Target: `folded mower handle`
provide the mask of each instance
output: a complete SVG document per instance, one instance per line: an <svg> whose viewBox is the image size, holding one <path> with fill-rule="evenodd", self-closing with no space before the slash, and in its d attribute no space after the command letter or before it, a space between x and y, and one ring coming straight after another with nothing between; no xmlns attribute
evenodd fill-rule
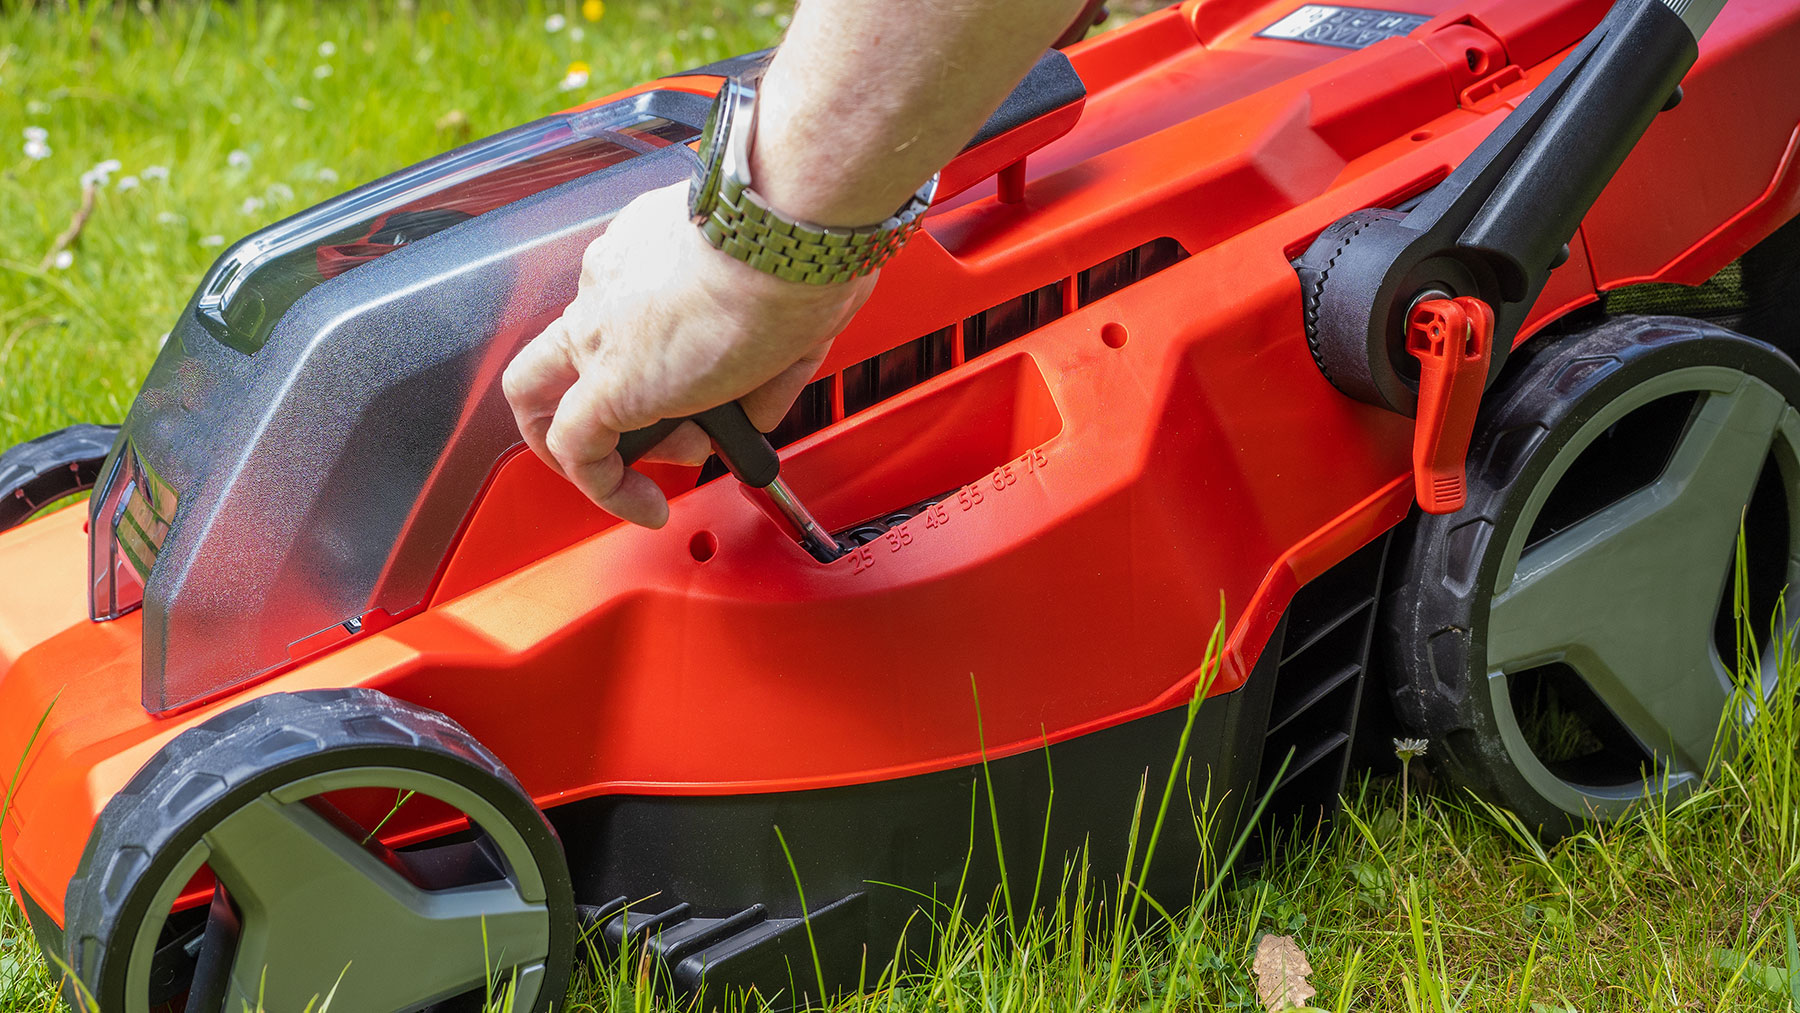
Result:
<svg viewBox="0 0 1800 1013"><path fill-rule="evenodd" d="M735 476L744 484L759 488L766 488L779 477L780 465L778 456L764 434L755 428L738 402L733 401L687 418L666 419L644 428L622 434L617 448L626 466L630 466L685 422L693 421L711 438L721 459Z"/></svg>

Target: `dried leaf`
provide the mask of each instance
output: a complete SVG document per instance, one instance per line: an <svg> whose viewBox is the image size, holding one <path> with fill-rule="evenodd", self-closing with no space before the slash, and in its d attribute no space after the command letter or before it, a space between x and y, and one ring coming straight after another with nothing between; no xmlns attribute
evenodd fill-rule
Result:
<svg viewBox="0 0 1800 1013"><path fill-rule="evenodd" d="M1306 980L1313 970L1304 953L1291 937L1267 933L1259 942L1252 969L1256 976L1258 997L1267 1011L1273 1013L1293 1007L1303 1007L1317 992Z"/></svg>

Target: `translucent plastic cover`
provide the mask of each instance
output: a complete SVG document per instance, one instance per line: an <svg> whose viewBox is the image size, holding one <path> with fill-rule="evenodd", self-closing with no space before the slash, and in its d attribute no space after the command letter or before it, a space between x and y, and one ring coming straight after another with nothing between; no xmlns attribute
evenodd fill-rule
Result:
<svg viewBox="0 0 1800 1013"><path fill-rule="evenodd" d="M372 184L245 239L221 258L196 297L199 319L220 340L249 354L260 348L277 321L297 299L325 280L466 220L567 181L630 159L646 150L688 140L696 133L692 127L632 107L625 111L604 109L541 121L474 144Z"/></svg>
<svg viewBox="0 0 1800 1013"><path fill-rule="evenodd" d="M462 522L498 461L520 439L498 385L515 349L555 318L574 295L583 249L633 196L689 177L695 157L683 144L706 114L707 98L683 93L651 92L586 112L539 121L378 181L243 241L222 257L172 332L132 409L105 473L115 478L90 507L96 589L96 619L128 611L132 554L146 555L136 528L114 524L129 476L154 475L159 497L143 504L173 511L172 524L156 510L143 514L161 540L144 583L144 706L158 713L222 693L365 628L374 628L423 605Z"/></svg>

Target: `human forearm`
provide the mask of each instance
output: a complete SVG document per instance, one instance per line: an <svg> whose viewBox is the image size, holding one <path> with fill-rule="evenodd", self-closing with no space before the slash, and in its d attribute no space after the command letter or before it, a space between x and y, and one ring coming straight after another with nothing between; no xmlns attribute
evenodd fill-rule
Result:
<svg viewBox="0 0 1800 1013"><path fill-rule="evenodd" d="M862 226L891 214L930 175L957 153L1082 6L1081 0L806 0L796 11L791 28L763 82L752 173L756 190L774 207L795 218L826 225Z"/></svg>
<svg viewBox="0 0 1800 1013"><path fill-rule="evenodd" d="M525 440L541 458L607 510L642 524L661 525L668 506L654 482L625 467L616 449L621 433L738 399L754 424L765 431L775 426L875 283L873 274L822 285L785 280L717 249L688 221L688 187L684 184L648 192L629 204L587 249L578 294L563 314L527 345L507 368L504 387ZM752 147L751 185L764 201L789 217L827 226L866 226L888 217L966 142L1078 10L1083 0L806 0L759 91L759 128ZM699 462L708 443L697 428L685 424L656 450L658 457Z"/></svg>

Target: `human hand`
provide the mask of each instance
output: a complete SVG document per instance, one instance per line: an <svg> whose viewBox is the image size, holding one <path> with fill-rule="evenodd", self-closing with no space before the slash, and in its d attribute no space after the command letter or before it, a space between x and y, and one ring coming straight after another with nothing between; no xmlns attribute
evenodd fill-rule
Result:
<svg viewBox="0 0 1800 1013"><path fill-rule="evenodd" d="M578 294L562 315L522 349L504 373L503 388L527 445L557 473L569 479L599 506L621 518L654 528L667 522L668 503L654 482L626 467L616 449L620 435L667 418L685 417L736 399L759 430L773 429L814 374L834 339L869 295L874 275L826 286L790 282L748 266L713 248L688 219L686 182L645 193L626 206L585 252ZM645 457L698 465L710 450L709 440L692 423L680 427Z"/></svg>

